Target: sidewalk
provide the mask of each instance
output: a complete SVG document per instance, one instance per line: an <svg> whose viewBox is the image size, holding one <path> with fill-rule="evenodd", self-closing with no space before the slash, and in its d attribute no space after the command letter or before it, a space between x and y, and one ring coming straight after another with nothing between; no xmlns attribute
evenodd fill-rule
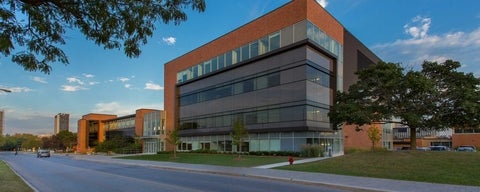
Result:
<svg viewBox="0 0 480 192"><path fill-rule="evenodd" d="M112 156L94 155L71 155L73 159L93 161L99 162L141 166L189 171L212 173L239 176L243 176L263 178L294 182L299 182L313 184L328 185L346 188L373 191L390 191L421 192L425 191L446 192L476 192L480 191L480 187L429 183L421 182L395 180L361 177L337 175L331 174L301 172L270 169L270 168L278 166L288 165L288 162L261 166L250 168L232 167L208 165L196 164L189 164L168 162L133 160L119 159ZM311 159L298 160L293 163L296 164L320 160L325 158L313 158Z"/></svg>

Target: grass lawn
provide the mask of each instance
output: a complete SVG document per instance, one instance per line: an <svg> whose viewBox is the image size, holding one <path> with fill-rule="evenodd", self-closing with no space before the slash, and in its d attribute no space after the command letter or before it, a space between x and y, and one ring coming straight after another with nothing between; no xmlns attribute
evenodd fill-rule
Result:
<svg viewBox="0 0 480 192"><path fill-rule="evenodd" d="M120 157L125 159L142 160L160 161L164 161L182 163L198 164L219 165L223 166L244 167L251 167L268 164L272 164L282 162L287 162L289 157L279 156L260 156L242 155L239 160L238 155L230 154L212 154L190 153L177 153L177 158L173 158L173 154L164 154L146 155L132 156Z"/></svg>
<svg viewBox="0 0 480 192"><path fill-rule="evenodd" d="M0 191L5 192L29 192L33 191L28 185L24 183L24 181L15 174L7 165L4 161L0 161Z"/></svg>
<svg viewBox="0 0 480 192"><path fill-rule="evenodd" d="M480 186L480 152L473 153L467 152L434 152L412 151L397 151L393 152L385 151L379 151L377 152L360 152L316 162L291 166L279 167L278 169L308 172L316 172L356 176L360 176L404 180L463 185Z"/></svg>

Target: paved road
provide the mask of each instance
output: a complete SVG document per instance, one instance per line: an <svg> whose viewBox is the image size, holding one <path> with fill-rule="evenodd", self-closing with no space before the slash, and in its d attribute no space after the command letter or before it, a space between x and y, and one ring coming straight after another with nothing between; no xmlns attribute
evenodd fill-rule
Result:
<svg viewBox="0 0 480 192"><path fill-rule="evenodd" d="M416 192L480 192L480 187L431 183L419 182L405 181L386 179L347 176L330 174L300 172L268 169L272 167L285 165L288 163L284 163L262 166L255 168L245 168L205 165L176 163L168 162L149 161L127 160L115 158L108 156L96 155L92 156L84 155L79 155L72 158L90 161L105 162L128 165L137 165L167 169L182 170L193 172L208 173L213 173L227 175L245 176L249 177L275 179L280 181L297 182L308 184L331 186L336 186L346 190L363 191L393 191ZM303 160L306 162L313 160L321 160L322 158ZM295 163L300 163L303 161L295 161Z"/></svg>
<svg viewBox="0 0 480 192"><path fill-rule="evenodd" d="M290 182L254 177L248 177L237 175L215 174L211 173L176 169L167 169L144 164L140 163L144 161L115 160L108 157L92 156L74 156L54 155L50 158L37 158L33 153L21 153L16 156L12 153L0 153L0 158L6 162L37 191L46 191L50 192L61 191L78 192L113 191L117 192L126 191L133 191L137 192L148 191L266 191L349 191L343 188L321 185L309 185L302 183ZM90 158L87 162L85 158Z"/></svg>

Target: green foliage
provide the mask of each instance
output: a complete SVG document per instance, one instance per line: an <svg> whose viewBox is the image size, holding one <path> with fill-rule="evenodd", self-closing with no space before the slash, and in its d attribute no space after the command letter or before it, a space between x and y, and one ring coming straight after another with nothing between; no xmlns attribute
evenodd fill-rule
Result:
<svg viewBox="0 0 480 192"><path fill-rule="evenodd" d="M356 73L359 79L356 83L349 87L348 92L337 92L336 102L329 114L330 119L336 126L344 124L355 124L360 125L376 123L396 123L408 126L411 130L411 148L416 149L416 130L421 129L436 129L472 127L478 127L480 123L480 89L480 80L469 73L458 72L457 70L461 65L457 62L449 60L442 63L424 61L421 71L406 71L397 64L380 62Z"/></svg>
<svg viewBox="0 0 480 192"><path fill-rule="evenodd" d="M148 38L152 36L156 24L160 21L167 23L172 21L177 25L187 19L187 15L183 10L188 7L196 11L203 12L206 7L204 0L184 0L140 1L119 0L115 1L84 1L80 2L43 0L44 1L0 1L0 24L2 28L2 34L0 34L0 53L7 57L11 55L16 45L25 49L12 55L12 61L18 64L28 71L40 71L49 75L51 68L50 63L58 62L65 64L69 63L67 56L60 47L66 43L64 38L67 30L72 29L80 31L86 38L107 49L123 49L127 57L138 57L141 53L140 46L147 43Z"/></svg>
<svg viewBox="0 0 480 192"><path fill-rule="evenodd" d="M57 134L56 135L62 144L65 150L71 150L72 146L76 144L77 140L77 135L74 133L69 132L69 131L64 130L62 131L61 131Z"/></svg>
<svg viewBox="0 0 480 192"><path fill-rule="evenodd" d="M323 156L324 149L323 148L323 147L317 144L305 144L301 146L301 151L300 153L301 157L318 157Z"/></svg>
<svg viewBox="0 0 480 192"><path fill-rule="evenodd" d="M239 151L238 152L239 158L241 157L242 149L242 145L245 139L248 135L248 132L244 125L242 121L238 120L234 122L233 128L233 132L230 133L231 139L232 137L232 142L233 144L238 146Z"/></svg>
<svg viewBox="0 0 480 192"><path fill-rule="evenodd" d="M382 136L380 130L377 126L370 126L367 131L367 135L369 139L372 143L372 151L376 150L375 149L375 145L381 140Z"/></svg>
<svg viewBox="0 0 480 192"><path fill-rule="evenodd" d="M95 151L98 152L103 152L107 153L112 152L120 154L124 154L137 153L141 152L142 148L142 146L140 142L136 140L131 137L121 136L122 135L117 135L112 138L100 143L95 147Z"/></svg>
<svg viewBox="0 0 480 192"><path fill-rule="evenodd" d="M274 169L280 169L309 172L334 174L356 176L403 180L436 183L451 184L480 186L480 181L477 176L480 171L480 153L476 153L420 151L364 151L333 158L329 158L324 160L310 163L300 164L293 166L285 166Z"/></svg>
<svg viewBox="0 0 480 192"><path fill-rule="evenodd" d="M42 146L42 142L40 138L37 136L30 134L16 134L12 136L11 135L1 136L0 137L0 150L5 150L9 151L17 149L22 150L37 148Z"/></svg>
<svg viewBox="0 0 480 192"><path fill-rule="evenodd" d="M176 158L177 147L181 142L181 140L179 136L178 129L174 129L173 131L169 131L167 132L167 136L166 141L170 144L174 146L173 151L174 158Z"/></svg>
<svg viewBox="0 0 480 192"><path fill-rule="evenodd" d="M27 192L34 191L13 171L12 171L4 161L0 160L0 188L2 192L17 192L21 191L23 192Z"/></svg>
<svg viewBox="0 0 480 192"><path fill-rule="evenodd" d="M170 154L141 155L121 157L119 158L126 159L144 160L157 161L163 161L181 163L197 164L214 165L226 166L237 167L251 167L269 164L284 162L288 162L288 156L243 156L241 161L238 159L236 155L228 154L214 154L192 153L185 153L181 152L183 153L178 153L178 158L172 158Z"/></svg>

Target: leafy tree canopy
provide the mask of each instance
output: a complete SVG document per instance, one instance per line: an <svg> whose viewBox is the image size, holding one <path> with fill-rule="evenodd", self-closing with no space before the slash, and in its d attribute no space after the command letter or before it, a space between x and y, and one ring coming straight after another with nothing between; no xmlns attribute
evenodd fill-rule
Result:
<svg viewBox="0 0 480 192"><path fill-rule="evenodd" d="M359 80L349 88L347 92L337 92L336 103L329 114L331 120L335 125L348 124L355 124L360 125L376 123L397 123L410 127L411 148L416 149L416 129L425 129L468 128L480 126L480 80L472 74L457 71L461 64L450 59L442 63L425 61L422 65L422 71L405 71L399 64L380 62L356 73Z"/></svg>
<svg viewBox="0 0 480 192"><path fill-rule="evenodd" d="M102 46L106 49L123 49L127 57L138 57L141 53L140 46L147 43L148 37L152 36L157 20L166 23L173 22L177 25L188 18L183 10L189 7L193 10L203 12L206 7L204 0L162 0L140 1L121 0L111 1L91 0L93 1L69 0L0 0L0 53L7 57L12 55L12 61L18 64L28 71L40 71L49 75L51 68L51 63L57 62L65 64L69 63L67 56L59 46L66 43L64 37L67 29L78 30L85 35L87 40L93 40L97 45ZM11 53L14 49L19 51L16 53ZM21 47L24 49L15 48L15 46Z"/></svg>

